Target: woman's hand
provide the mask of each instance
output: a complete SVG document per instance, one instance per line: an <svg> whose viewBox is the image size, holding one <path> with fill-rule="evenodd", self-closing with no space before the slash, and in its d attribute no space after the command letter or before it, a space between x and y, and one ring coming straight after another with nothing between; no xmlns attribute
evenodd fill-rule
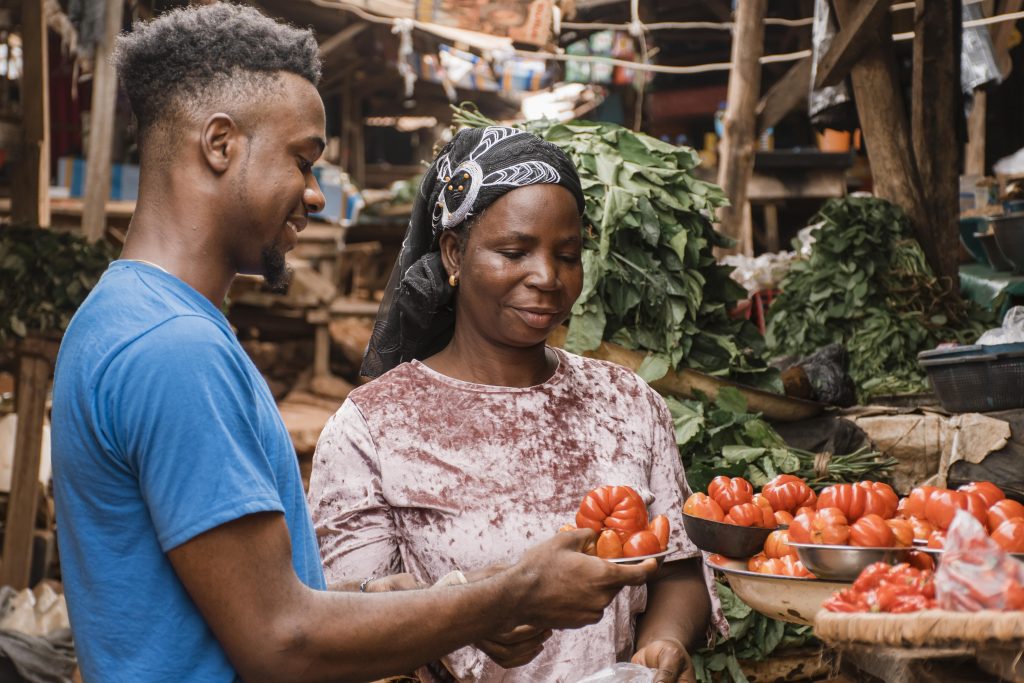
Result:
<svg viewBox="0 0 1024 683"><path fill-rule="evenodd" d="M522 666L530 662L537 657L543 649L543 644L552 634L552 630L540 630L531 626L519 626L512 630L489 639L478 642L474 645L500 666L506 669Z"/></svg>
<svg viewBox="0 0 1024 683"><path fill-rule="evenodd" d="M651 641L632 656L631 663L642 665L657 670L654 679L654 683L696 683L696 678L690 657L684 646L677 640L669 638L664 638Z"/></svg>

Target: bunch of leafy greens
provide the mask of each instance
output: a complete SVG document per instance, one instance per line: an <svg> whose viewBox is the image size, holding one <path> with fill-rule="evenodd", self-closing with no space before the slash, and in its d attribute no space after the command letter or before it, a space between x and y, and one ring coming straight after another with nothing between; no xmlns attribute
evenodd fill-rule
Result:
<svg viewBox="0 0 1024 683"><path fill-rule="evenodd" d="M916 360L917 353L948 341L971 343L993 323L989 314L961 299L951 283L936 278L927 263L919 244L912 238L908 219L899 207L877 198L847 198L828 201L812 220L817 227L810 257L794 264L781 284L781 292L769 308L768 346L775 355L805 355L835 341L844 344L850 353L850 375L862 400L879 395L922 391L926 386L925 377Z"/></svg>
<svg viewBox="0 0 1024 683"><path fill-rule="evenodd" d="M61 332L116 254L113 248L102 241L92 245L78 235L30 226L0 228L0 340L0 345L32 333Z"/></svg>
<svg viewBox="0 0 1024 683"><path fill-rule="evenodd" d="M742 670L740 660L762 660L778 650L802 646L817 642L812 636L812 627L792 624L772 619L755 611L741 600L722 582L717 582L716 587L724 614L729 624L730 632L728 637L715 642L714 646L703 648L693 653L692 658L697 679L702 683L710 683L720 679L716 674L727 673L733 683L747 683L747 679Z"/></svg>
<svg viewBox="0 0 1024 683"><path fill-rule="evenodd" d="M733 268L717 264L712 249L731 242L715 231L710 218L716 208L728 203L721 189L691 175L700 158L692 148L674 146L614 124L582 121L563 123L545 120L524 123L523 128L564 149L577 167L586 200L583 291L572 310L565 348L578 354L594 349L605 339L628 348L650 352L638 371L648 382L661 378L671 369L686 367L781 393L778 373L764 362L764 341L750 321L730 318L729 310L748 294L728 276ZM495 125L466 104L456 111L455 122L471 126Z"/></svg>
<svg viewBox="0 0 1024 683"><path fill-rule="evenodd" d="M789 446L775 430L757 414L748 413L746 399L736 388L726 387L720 390L714 402L704 399L700 401L665 398L673 418L677 443L691 489L695 491L705 491L711 479L719 475L744 477L756 487L760 487L779 474L788 473L802 477L816 490L837 482L857 481L882 475L897 462L893 458L883 457L866 447L849 454L834 454L825 459L819 458L819 454Z"/></svg>

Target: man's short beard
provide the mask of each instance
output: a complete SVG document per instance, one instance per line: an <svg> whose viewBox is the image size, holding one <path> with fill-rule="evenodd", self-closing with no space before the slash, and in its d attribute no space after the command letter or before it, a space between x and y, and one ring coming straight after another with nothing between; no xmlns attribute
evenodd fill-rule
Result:
<svg viewBox="0 0 1024 683"><path fill-rule="evenodd" d="M267 288L275 293L282 294L287 293L293 272L291 268L287 265L284 253L273 246L268 246L261 252L262 272Z"/></svg>

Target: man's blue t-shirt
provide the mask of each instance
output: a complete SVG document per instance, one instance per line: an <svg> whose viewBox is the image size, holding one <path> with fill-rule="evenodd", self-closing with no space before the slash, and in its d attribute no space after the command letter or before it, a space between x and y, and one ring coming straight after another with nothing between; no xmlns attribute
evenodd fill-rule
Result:
<svg viewBox="0 0 1024 683"><path fill-rule="evenodd" d="M292 443L266 384L216 307L180 279L141 262L115 261L73 318L62 342L55 373L52 415L52 455L59 547L70 618L81 669L86 681L233 681L236 673L170 564L165 553L208 530L254 512L283 512L290 532L293 566L299 578L312 589L325 589L324 577Z"/></svg>

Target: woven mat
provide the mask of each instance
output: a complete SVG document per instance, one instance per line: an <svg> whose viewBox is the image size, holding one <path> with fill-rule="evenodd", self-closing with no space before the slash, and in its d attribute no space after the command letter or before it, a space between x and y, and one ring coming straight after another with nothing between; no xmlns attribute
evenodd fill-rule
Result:
<svg viewBox="0 0 1024 683"><path fill-rule="evenodd" d="M968 613L932 610L909 614L862 613L838 613L822 610L817 614L814 627L815 635L826 643L837 645L854 643L887 645L894 647L944 647L978 645L984 643L1000 643L1013 647L1024 648L1024 612L1007 612L987 611Z"/></svg>

